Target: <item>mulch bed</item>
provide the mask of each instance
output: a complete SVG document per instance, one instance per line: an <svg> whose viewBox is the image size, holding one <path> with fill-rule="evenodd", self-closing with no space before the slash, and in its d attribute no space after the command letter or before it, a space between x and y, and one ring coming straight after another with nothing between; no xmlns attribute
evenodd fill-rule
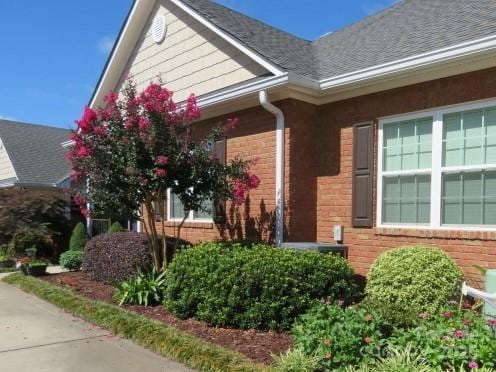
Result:
<svg viewBox="0 0 496 372"><path fill-rule="evenodd" d="M268 364L272 362L271 354L279 354L284 352L294 343L289 333L266 332L251 330L242 330L229 328L211 327L204 322L193 319L179 319L168 311L162 306L146 307L125 305L124 308L163 322L187 333L209 341L215 344L240 352L255 362ZM107 284L90 280L84 272L69 272L44 276L39 278L55 285L70 288L77 293L90 299L107 302L112 302L113 287Z"/></svg>

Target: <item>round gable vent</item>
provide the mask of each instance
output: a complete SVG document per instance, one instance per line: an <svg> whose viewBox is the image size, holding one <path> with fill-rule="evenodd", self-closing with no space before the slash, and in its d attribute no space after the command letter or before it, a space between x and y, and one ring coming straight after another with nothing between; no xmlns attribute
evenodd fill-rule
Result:
<svg viewBox="0 0 496 372"><path fill-rule="evenodd" d="M155 43L159 43L163 41L165 37L167 28L165 17L164 15L157 15L154 19L152 25L152 33L153 39Z"/></svg>

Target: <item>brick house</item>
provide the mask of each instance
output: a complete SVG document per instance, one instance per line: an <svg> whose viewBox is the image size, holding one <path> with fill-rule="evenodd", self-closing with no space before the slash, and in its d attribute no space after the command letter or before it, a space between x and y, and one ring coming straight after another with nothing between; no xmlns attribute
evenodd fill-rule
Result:
<svg viewBox="0 0 496 372"><path fill-rule="evenodd" d="M135 0L91 99L91 107L98 107L107 91L120 89L126 77L131 73L140 89L159 76L175 94L176 101L183 101L192 91L198 96L203 118L196 126L198 134L226 118L238 117L241 122L222 145L227 157L261 158L255 170L262 180L260 188L251 192L247 205L238 209L228 205L225 216L189 213L182 238L193 241L220 238L259 238L278 242L332 242L334 225L344 225L344 244L349 245L349 259L359 273L365 273L379 252L404 244L421 243L435 245L445 250L469 273L475 264L485 267L496 267L496 2L492 0L406 0L361 21L313 41L303 40L208 0ZM173 196L168 197L167 234L171 234L183 212Z"/></svg>

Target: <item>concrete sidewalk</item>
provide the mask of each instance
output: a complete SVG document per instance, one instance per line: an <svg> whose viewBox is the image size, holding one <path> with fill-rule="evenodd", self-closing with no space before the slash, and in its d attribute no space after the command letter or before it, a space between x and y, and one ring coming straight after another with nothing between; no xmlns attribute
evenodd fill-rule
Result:
<svg viewBox="0 0 496 372"><path fill-rule="evenodd" d="M107 331L74 317L39 299L4 283L0 283L0 371L5 372L134 372L184 372L192 370L161 357L128 341L115 337Z"/></svg>

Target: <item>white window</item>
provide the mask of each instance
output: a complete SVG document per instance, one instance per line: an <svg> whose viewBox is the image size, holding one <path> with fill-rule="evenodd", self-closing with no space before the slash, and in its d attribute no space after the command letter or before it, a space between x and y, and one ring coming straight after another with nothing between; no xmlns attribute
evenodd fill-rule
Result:
<svg viewBox="0 0 496 372"><path fill-rule="evenodd" d="M423 226L437 228L496 228L496 102L485 102L446 107L431 111L379 120L377 221L379 226Z"/></svg>
<svg viewBox="0 0 496 372"><path fill-rule="evenodd" d="M182 203L178 197L173 193L169 191L168 194L168 203L167 207L168 213L168 217L167 215L169 221L182 221L186 213L187 216L186 221L205 222L213 222L213 202L210 200L204 202L205 211L185 211Z"/></svg>

